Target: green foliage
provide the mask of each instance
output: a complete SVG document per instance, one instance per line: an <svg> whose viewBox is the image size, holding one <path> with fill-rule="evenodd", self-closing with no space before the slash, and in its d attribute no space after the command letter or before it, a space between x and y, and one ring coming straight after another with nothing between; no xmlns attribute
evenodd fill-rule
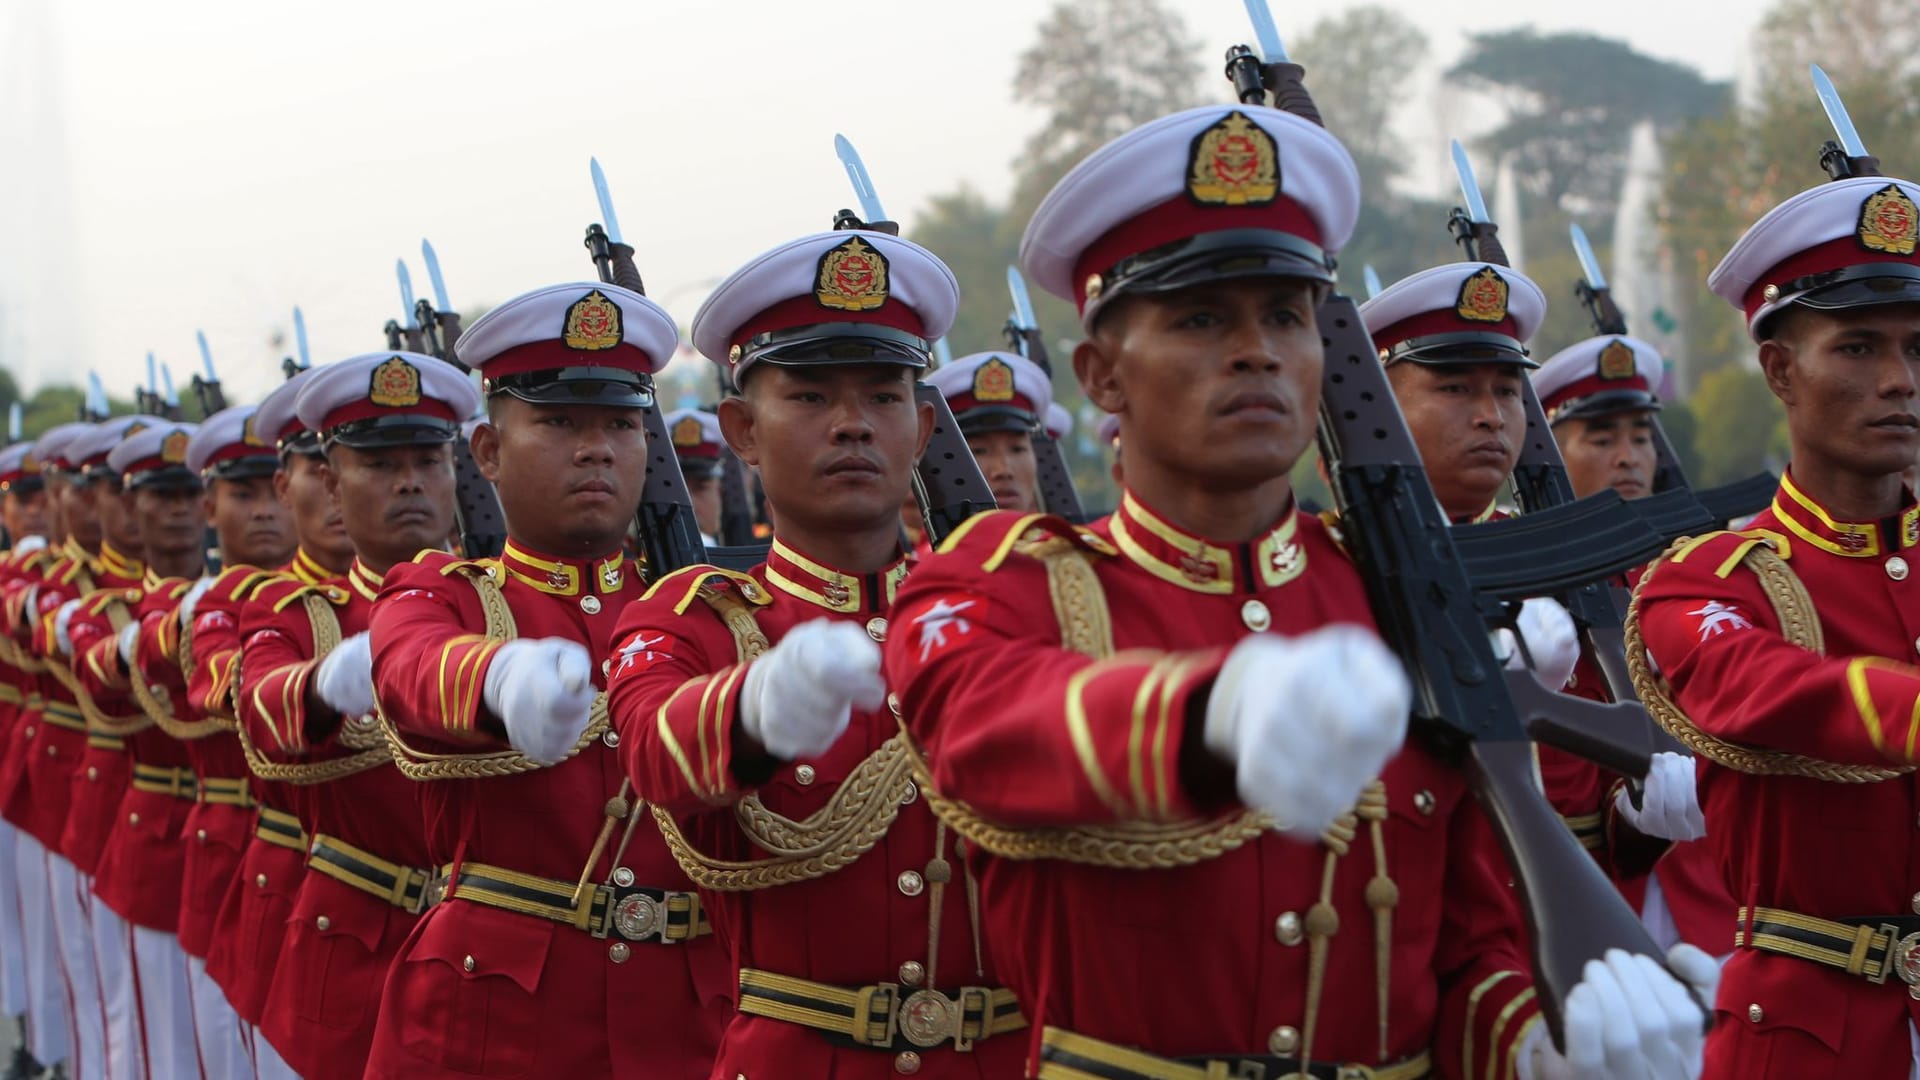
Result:
<svg viewBox="0 0 1920 1080"><path fill-rule="evenodd" d="M1368 5L1321 18L1289 45L1289 54L1304 67L1314 100L1329 130L1337 132L1355 160L1362 180L1364 204L1371 208L1388 193L1389 183L1403 173L1409 152L1393 130L1392 117L1406 101L1409 87L1402 74L1419 66L1428 52L1427 37L1404 17L1383 6Z"/></svg>
<svg viewBox="0 0 1920 1080"><path fill-rule="evenodd" d="M1694 439L1699 449L1699 468L1688 477L1699 486L1712 486L1740 479L1770 465L1770 458L1777 460L1783 448L1778 434L1784 427L1784 411L1756 368L1729 366L1710 372L1701 381L1689 404L1698 420Z"/></svg>

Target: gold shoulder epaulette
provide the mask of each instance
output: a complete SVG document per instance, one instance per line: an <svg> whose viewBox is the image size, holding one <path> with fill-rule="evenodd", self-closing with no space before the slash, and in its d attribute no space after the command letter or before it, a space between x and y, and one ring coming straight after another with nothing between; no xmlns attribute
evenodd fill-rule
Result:
<svg viewBox="0 0 1920 1080"><path fill-rule="evenodd" d="M288 579L293 587L284 593L272 598L271 610L277 613L297 602L303 602L305 597L316 596L335 606L344 605L348 599L348 591L336 585L326 584L308 584ZM255 593L260 601L264 602L272 595L263 587Z"/></svg>
<svg viewBox="0 0 1920 1080"><path fill-rule="evenodd" d="M284 576L273 571L246 567L231 567L224 571L208 589L208 593L230 602L242 601L251 597L256 591L269 582L280 579Z"/></svg>
<svg viewBox="0 0 1920 1080"><path fill-rule="evenodd" d="M642 600L651 600L657 595L674 597L674 610L676 614L683 614L694 598L704 589L724 589L727 584L747 603L761 607L770 602L769 594L750 575L707 564L695 564L666 575L654 583L643 595Z"/></svg>
<svg viewBox="0 0 1920 1080"><path fill-rule="evenodd" d="M1102 554L1113 554L1113 549L1096 535L1057 516L1039 513L1020 514L1007 511L975 515L953 532L941 546L942 554L954 550L961 542L992 543L992 549L980 567L989 573L998 570L1013 552L1035 557L1063 543L1069 547Z"/></svg>
<svg viewBox="0 0 1920 1080"><path fill-rule="evenodd" d="M462 576L468 578L498 578L497 560L466 560L453 557L444 552L430 551L415 557L415 562L424 565L429 565L422 556L435 555L444 557L447 561L437 567L439 572L448 576Z"/></svg>
<svg viewBox="0 0 1920 1080"><path fill-rule="evenodd" d="M1747 553L1757 547L1766 547L1785 560L1791 547L1784 537L1767 530L1717 531L1677 541L1668 554L1667 560L1677 565L1692 559L1715 559L1715 577L1727 579L1746 557Z"/></svg>

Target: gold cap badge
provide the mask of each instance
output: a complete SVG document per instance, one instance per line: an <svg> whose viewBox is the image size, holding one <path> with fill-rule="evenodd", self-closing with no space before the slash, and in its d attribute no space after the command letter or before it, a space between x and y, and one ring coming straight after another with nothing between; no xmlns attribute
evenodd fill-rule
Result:
<svg viewBox="0 0 1920 1080"><path fill-rule="evenodd" d="M165 464L175 465L184 463L187 458L187 449L190 438L186 431L176 429L163 439L160 450L160 458Z"/></svg>
<svg viewBox="0 0 1920 1080"><path fill-rule="evenodd" d="M243 445L255 447L262 447L266 445L258 436L256 432L254 415L250 414L244 421L241 441Z"/></svg>
<svg viewBox="0 0 1920 1080"><path fill-rule="evenodd" d="M620 306L596 288L567 308L562 337L564 344L569 348L584 351L600 351L617 347L623 341L623 318Z"/></svg>
<svg viewBox="0 0 1920 1080"><path fill-rule="evenodd" d="M1011 402L1015 395L1015 380L1012 368L998 357L989 359L976 370L972 386L972 394L976 401L987 403Z"/></svg>
<svg viewBox="0 0 1920 1080"><path fill-rule="evenodd" d="M376 367L371 373L368 399L372 404L386 408L411 408L421 403L421 376L419 370L408 361L396 355Z"/></svg>
<svg viewBox="0 0 1920 1080"><path fill-rule="evenodd" d="M1862 204L1858 225L1858 239L1865 250L1905 256L1915 254L1917 238L1920 234L1920 213L1913 202L1897 184L1890 184L1868 197Z"/></svg>
<svg viewBox="0 0 1920 1080"><path fill-rule="evenodd" d="M1601 350L1598 357L1598 377L1604 380L1621 380L1633 378L1637 373L1637 366L1633 349L1620 339L1616 338Z"/></svg>
<svg viewBox="0 0 1920 1080"><path fill-rule="evenodd" d="M1187 187L1191 199L1203 205L1256 206L1272 203L1280 190L1280 178L1277 150L1273 137L1237 109L1195 137L1190 153Z"/></svg>
<svg viewBox="0 0 1920 1080"><path fill-rule="evenodd" d="M1485 266L1462 283L1455 310L1462 319L1473 322L1497 323L1507 318L1510 286L1491 266Z"/></svg>
<svg viewBox="0 0 1920 1080"><path fill-rule="evenodd" d="M671 433L672 444L678 448L688 448L700 446L705 440L703 427L698 417L690 415L676 423Z"/></svg>
<svg viewBox="0 0 1920 1080"><path fill-rule="evenodd" d="M889 265L885 256L856 236L826 252L820 260L815 291L816 300L825 308L848 311L866 311L880 308L889 297Z"/></svg>

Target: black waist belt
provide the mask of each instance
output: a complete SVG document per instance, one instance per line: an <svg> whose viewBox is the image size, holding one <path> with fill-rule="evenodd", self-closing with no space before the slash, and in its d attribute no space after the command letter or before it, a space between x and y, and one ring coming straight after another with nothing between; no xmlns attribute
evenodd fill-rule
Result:
<svg viewBox="0 0 1920 1080"><path fill-rule="evenodd" d="M84 733L88 731L86 721L76 705L56 701L46 703L42 714L44 722L66 730Z"/></svg>
<svg viewBox="0 0 1920 1080"><path fill-rule="evenodd" d="M262 807L255 829L255 836L267 843L305 853L308 847L307 838L297 818L293 815L267 807Z"/></svg>
<svg viewBox="0 0 1920 1080"><path fill-rule="evenodd" d="M456 876L451 865L443 867L428 902L459 899L564 923L600 939L613 935L629 941L677 944L711 932L697 894L613 883L590 885L577 907L574 902L575 884L474 862L461 863Z"/></svg>
<svg viewBox="0 0 1920 1080"><path fill-rule="evenodd" d="M212 804L248 807L255 805L251 795L249 780L242 778L227 778L209 776L200 778L197 794L197 801Z"/></svg>
<svg viewBox="0 0 1920 1080"><path fill-rule="evenodd" d="M1920 917L1908 916L1821 918L1779 909L1742 906L1737 915L1735 945L1798 958L1845 972L1876 984L1885 983L1890 973L1920 994Z"/></svg>
<svg viewBox="0 0 1920 1080"><path fill-rule="evenodd" d="M1025 1028L1027 1023L1012 992L1003 988L961 987L948 992L929 989L916 990L891 983L854 987L843 987L743 967L739 976L739 1011L817 1029L860 1046L891 1051L900 1040L922 1050L951 1042L957 1051L970 1051L974 1043L993 1035Z"/></svg>
<svg viewBox="0 0 1920 1080"><path fill-rule="evenodd" d="M149 793L159 794L190 801L195 799L197 790L196 776L190 769L182 767L161 767L135 763L131 785L133 790Z"/></svg>
<svg viewBox="0 0 1920 1080"><path fill-rule="evenodd" d="M371 895L410 913L419 914L426 908L432 874L424 869L402 866L322 833L313 837L309 851L309 868Z"/></svg>
<svg viewBox="0 0 1920 1080"><path fill-rule="evenodd" d="M1418 1080L1431 1072L1430 1054L1425 1052L1396 1063L1372 1066L1355 1063L1302 1062L1289 1057L1233 1054L1175 1059L1164 1058L1049 1026L1043 1032L1039 1080L1275 1080L1303 1076L1324 1080Z"/></svg>

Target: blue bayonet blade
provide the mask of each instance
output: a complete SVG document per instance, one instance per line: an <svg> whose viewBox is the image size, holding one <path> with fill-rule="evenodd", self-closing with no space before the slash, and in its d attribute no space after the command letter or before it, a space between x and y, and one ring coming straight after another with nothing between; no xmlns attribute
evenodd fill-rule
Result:
<svg viewBox="0 0 1920 1080"><path fill-rule="evenodd" d="M155 354L150 350L146 353L147 387L149 394L157 394L158 390L157 368Z"/></svg>
<svg viewBox="0 0 1920 1080"><path fill-rule="evenodd" d="M1579 224L1575 223L1570 226L1570 236L1585 278L1588 285L1595 290L1607 289L1607 283L1583 228Z"/></svg>
<svg viewBox="0 0 1920 1080"><path fill-rule="evenodd" d="M1372 264L1365 264L1363 268L1363 284L1367 290L1369 299L1378 296L1382 290L1382 283Z"/></svg>
<svg viewBox="0 0 1920 1080"><path fill-rule="evenodd" d="M860 205L863 219L869 223L887 220L884 210L868 173L860 156L851 143L844 135L836 134L835 139L836 153L847 172Z"/></svg>
<svg viewBox="0 0 1920 1080"><path fill-rule="evenodd" d="M933 350L937 362L935 367L944 367L952 362L951 350L944 338L935 339Z"/></svg>
<svg viewBox="0 0 1920 1080"><path fill-rule="evenodd" d="M300 364L302 368L310 367L311 363L306 326L303 313L300 307L296 306L293 313L296 341Z"/></svg>
<svg viewBox="0 0 1920 1080"><path fill-rule="evenodd" d="M414 316L416 302L409 272L402 259L396 261L397 276L403 304L404 319L402 324L405 329L416 329L418 325Z"/></svg>
<svg viewBox="0 0 1920 1080"><path fill-rule="evenodd" d="M622 234L613 205L603 170L596 158L590 158L590 168L593 184L603 220L602 223L610 242L614 244L623 244Z"/></svg>
<svg viewBox="0 0 1920 1080"><path fill-rule="evenodd" d="M1038 330L1037 321L1024 278L1017 267L1009 266L1007 273L1008 284L1015 311L1016 324L1023 330Z"/></svg>
<svg viewBox="0 0 1920 1080"><path fill-rule="evenodd" d="M1256 42L1262 54L1263 62L1269 64L1288 63L1288 57L1279 36L1266 0L1243 0L1255 33Z"/></svg>
<svg viewBox="0 0 1920 1080"><path fill-rule="evenodd" d="M9 406L9 442L19 442L22 435L23 410L20 402L16 401Z"/></svg>
<svg viewBox="0 0 1920 1080"><path fill-rule="evenodd" d="M1456 139L1450 141L1451 154L1470 220L1475 223L1490 223L1488 211L1469 158L1461 143Z"/></svg>
<svg viewBox="0 0 1920 1080"><path fill-rule="evenodd" d="M196 337L203 364L206 381L210 383L219 382L204 332L196 330Z"/></svg>
<svg viewBox="0 0 1920 1080"><path fill-rule="evenodd" d="M429 241L423 237L421 246L423 260L426 266L435 299L436 311L443 312L451 312L451 308L436 252Z"/></svg>
<svg viewBox="0 0 1920 1080"><path fill-rule="evenodd" d="M89 370L88 374L89 398L91 409L96 415L105 416L108 412L108 400L102 383L96 371Z"/></svg>
<svg viewBox="0 0 1920 1080"><path fill-rule="evenodd" d="M163 363L160 368L163 391L163 400L169 407L178 407L179 401L171 376L169 367Z"/></svg>
<svg viewBox="0 0 1920 1080"><path fill-rule="evenodd" d="M1810 65L1811 77L1821 104L1838 137L1844 153L1851 157L1867 157L1867 151L1834 84L1818 64Z"/></svg>

